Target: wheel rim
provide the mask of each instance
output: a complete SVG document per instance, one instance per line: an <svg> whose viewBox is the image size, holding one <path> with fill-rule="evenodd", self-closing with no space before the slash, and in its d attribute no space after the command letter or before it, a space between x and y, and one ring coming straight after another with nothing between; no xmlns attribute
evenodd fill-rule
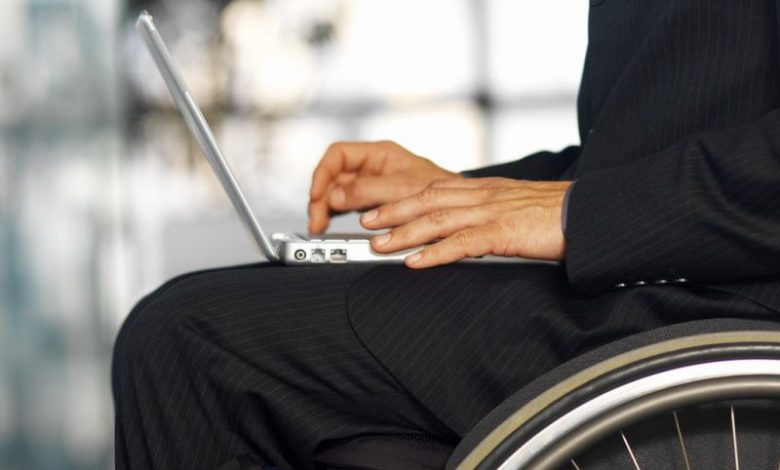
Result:
<svg viewBox="0 0 780 470"><path fill-rule="evenodd" d="M780 360L764 359L737 359L690 365L667 371L660 372L632 381L594 398L569 411L542 429L512 453L500 466L500 470L519 469L550 469L574 455L582 448L626 424L662 411L697 403L744 397L767 397L780 398Z"/></svg>
<svg viewBox="0 0 780 470"><path fill-rule="evenodd" d="M729 331L716 331L681 337L646 344L594 364L563 380L532 399L506 417L454 464L457 470L479 469L484 470L498 468L519 442L524 442L544 424L560 413L552 409L566 410L569 396L581 389L595 389L590 385L597 381L612 376L620 377L622 371L666 355L681 358L678 364L689 364L719 358L744 357L780 358L780 332L771 330L734 329ZM698 357L686 357L692 352L701 351L710 348L722 349L718 354L713 355L706 351ZM646 368L649 372L664 369L652 365ZM616 383L625 383L620 379Z"/></svg>

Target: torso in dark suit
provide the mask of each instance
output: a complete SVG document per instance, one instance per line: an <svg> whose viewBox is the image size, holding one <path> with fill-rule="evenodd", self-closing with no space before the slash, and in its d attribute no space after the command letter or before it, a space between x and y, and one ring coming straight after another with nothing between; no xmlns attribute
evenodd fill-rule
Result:
<svg viewBox="0 0 780 470"><path fill-rule="evenodd" d="M452 266L413 274L391 267L377 267L351 290L350 314L359 336L395 376L454 429L463 428L484 410L455 410L465 405L446 399L479 382L483 395L471 395L474 402L501 398L487 395L509 383L513 370L526 367L535 371L517 379L517 384L590 347L622 335L666 323L712 316L742 315L737 298L780 317L780 93L777 0L592 0L589 22L589 45L578 104L582 144L557 153L543 152L515 162L473 171L471 176L501 176L529 179L575 179L568 214L566 268L510 267L483 272L477 267ZM462 364L479 365L488 371L477 375L474 368ZM504 360L515 368L498 366Z"/></svg>

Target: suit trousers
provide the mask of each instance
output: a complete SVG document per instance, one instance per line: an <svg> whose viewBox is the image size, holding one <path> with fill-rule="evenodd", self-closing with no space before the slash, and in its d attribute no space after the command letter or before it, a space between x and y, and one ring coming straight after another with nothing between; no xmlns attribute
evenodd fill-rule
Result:
<svg viewBox="0 0 780 470"><path fill-rule="evenodd" d="M126 320L116 340L112 374L116 411L116 468L163 468L214 469L230 461L295 469L313 468L316 453L332 444L368 435L421 435L453 448L477 421L515 391L560 363L612 340L666 324L716 317L777 318L777 313L747 299L719 291L688 286L660 286L614 291L592 298L570 289L562 267L539 265L454 265L415 272L400 266L283 267L261 264L189 274L170 281L140 302Z"/></svg>

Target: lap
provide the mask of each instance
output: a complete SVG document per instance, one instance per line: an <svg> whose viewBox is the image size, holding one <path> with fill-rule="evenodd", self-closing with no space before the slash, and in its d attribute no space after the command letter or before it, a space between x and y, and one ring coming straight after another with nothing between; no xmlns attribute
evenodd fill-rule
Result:
<svg viewBox="0 0 780 470"><path fill-rule="evenodd" d="M169 332L185 330L190 336L218 344L220 350L270 375L292 381L304 393L320 393L336 406L349 407L349 398L368 393L410 394L447 426L447 431L462 436L473 424L514 391L551 368L583 352L617 338L670 323L719 316L761 316L765 311L748 301L731 295L676 286L621 290L594 297L583 297L569 286L563 268L543 265L456 265L415 272L400 266L279 267L265 264L191 274L171 281L139 304L121 331L118 346L128 334L143 347L174 337L173 341L184 341ZM191 353L179 359L194 367L208 359ZM228 380L236 372L228 370L219 372L220 380ZM375 413L382 408L369 402L365 413Z"/></svg>
<svg viewBox="0 0 780 470"><path fill-rule="evenodd" d="M369 268L348 266L329 268L285 267L265 264L240 267L212 270L189 274L171 280L141 301L126 320L117 340L118 349L130 336L133 349L146 351L145 355L154 360L156 347L163 343L205 340L216 345L225 352L242 358L256 367L266 368L268 373L283 375L295 370L299 382L312 377L311 383L298 384L303 388L310 387L312 392L328 389L327 374L322 374L336 363L366 363L370 358L350 327L346 306L347 292L354 280ZM339 378L342 391L348 393L362 388L361 384L354 384L355 390L344 390L345 382ZM399 388L393 383L380 384L389 390ZM312 374L302 374L302 369L310 369ZM181 360L194 361L193 356Z"/></svg>
<svg viewBox="0 0 780 470"><path fill-rule="evenodd" d="M188 432L186 439L157 440L152 455L177 461L175 447L185 442L190 451L186 458L201 465L244 454L260 456L266 462L286 462L297 468L307 468L318 444L368 433L393 434L415 432L429 433L452 443L454 436L402 388L358 339L350 325L346 305L348 288L368 267L300 268L257 265L185 275L169 282L140 302L125 322L115 345L113 376L118 415L124 426L131 430L133 423L144 422L145 431L165 428L164 436ZM139 450L145 445L137 433L122 433L123 449Z"/></svg>

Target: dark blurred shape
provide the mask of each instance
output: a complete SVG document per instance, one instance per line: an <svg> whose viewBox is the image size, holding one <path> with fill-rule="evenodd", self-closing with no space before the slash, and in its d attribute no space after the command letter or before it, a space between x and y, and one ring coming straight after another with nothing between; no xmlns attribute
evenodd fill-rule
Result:
<svg viewBox="0 0 780 470"><path fill-rule="evenodd" d="M336 26L331 22L324 21L320 22L317 22L311 26L307 40L309 44L315 47L323 47L331 43L335 36L336 32Z"/></svg>
<svg viewBox="0 0 780 470"><path fill-rule="evenodd" d="M496 104L496 100L491 91L486 88L482 88L475 91L474 98L473 98L478 107L482 110L486 112L490 112L495 108Z"/></svg>
<svg viewBox="0 0 780 470"><path fill-rule="evenodd" d="M190 0L126 0L127 10L131 16L135 14L135 13L145 9L152 9L163 4L170 6L180 6L185 9ZM221 9L233 0L205 0L206 2L216 6Z"/></svg>

